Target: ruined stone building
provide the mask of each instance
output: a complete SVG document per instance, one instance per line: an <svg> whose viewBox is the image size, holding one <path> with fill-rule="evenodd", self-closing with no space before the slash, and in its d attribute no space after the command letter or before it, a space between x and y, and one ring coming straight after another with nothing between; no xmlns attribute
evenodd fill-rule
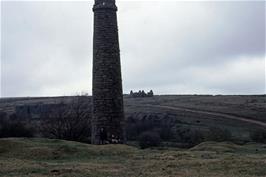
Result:
<svg viewBox="0 0 266 177"><path fill-rule="evenodd" d="M124 118L123 99L122 86L121 71L120 56L117 21L117 8L114 0L96 0L93 8L94 16L94 28L93 51L93 106L92 110L93 114L92 121L92 138L91 140L93 144L99 144L100 140L100 130L103 129L107 132L107 139L111 139L111 137L115 137L121 143L125 142Z"/></svg>

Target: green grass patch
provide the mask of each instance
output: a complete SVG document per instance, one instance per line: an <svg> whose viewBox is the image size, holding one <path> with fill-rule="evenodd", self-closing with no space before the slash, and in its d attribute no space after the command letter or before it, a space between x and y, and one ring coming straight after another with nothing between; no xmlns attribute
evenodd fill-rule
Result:
<svg viewBox="0 0 266 177"><path fill-rule="evenodd" d="M226 142L217 143L215 142L205 142L187 150L175 148L149 149L142 150L135 147L124 145L103 145L99 146L61 140L39 139L10 138L8 139L0 139L0 177L18 176L22 177L26 176L39 177L57 176L62 177L82 177L86 176L101 177L136 177L174 177L178 176L191 177L211 176L222 177L228 176L241 177L245 177L266 176L266 146L262 144L249 144L241 146Z"/></svg>

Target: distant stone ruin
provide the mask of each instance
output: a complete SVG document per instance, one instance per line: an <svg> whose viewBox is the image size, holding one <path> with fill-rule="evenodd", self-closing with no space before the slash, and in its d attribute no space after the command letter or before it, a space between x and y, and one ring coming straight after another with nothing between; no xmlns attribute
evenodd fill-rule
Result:
<svg viewBox="0 0 266 177"><path fill-rule="evenodd" d="M153 91L151 90L147 93L146 94L144 90L139 90L138 92L134 92L131 90L129 95L131 95L129 96L133 98L146 97L153 97L154 95Z"/></svg>

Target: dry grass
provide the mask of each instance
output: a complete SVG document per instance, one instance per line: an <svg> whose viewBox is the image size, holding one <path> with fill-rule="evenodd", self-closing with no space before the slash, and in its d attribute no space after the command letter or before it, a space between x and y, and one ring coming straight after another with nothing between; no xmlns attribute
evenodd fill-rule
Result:
<svg viewBox="0 0 266 177"><path fill-rule="evenodd" d="M98 146L66 141L41 139L0 139L0 176L7 177L13 176L16 177L26 177L24 176L37 177L53 176L64 177L82 177L86 176L97 177L174 177L204 177L208 176L223 177L245 177L266 176L266 145L252 144L240 146L229 143L221 143L209 142L203 143L191 149L183 150L174 148L164 149L152 149L142 150L132 147L124 145L110 145Z"/></svg>

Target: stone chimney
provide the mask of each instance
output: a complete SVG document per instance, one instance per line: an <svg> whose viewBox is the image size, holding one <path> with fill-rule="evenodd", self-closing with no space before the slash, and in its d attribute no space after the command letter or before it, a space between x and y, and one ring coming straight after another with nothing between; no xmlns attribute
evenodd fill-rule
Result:
<svg viewBox="0 0 266 177"><path fill-rule="evenodd" d="M121 143L125 143L125 127L123 103L123 97L121 73L120 55L117 20L117 8L115 4L115 0L95 0L95 4L93 8L94 16L94 26L93 49L93 94L92 131L91 140L92 144L100 144L100 130L104 129L107 135L107 140L111 142L111 137L115 137Z"/></svg>

